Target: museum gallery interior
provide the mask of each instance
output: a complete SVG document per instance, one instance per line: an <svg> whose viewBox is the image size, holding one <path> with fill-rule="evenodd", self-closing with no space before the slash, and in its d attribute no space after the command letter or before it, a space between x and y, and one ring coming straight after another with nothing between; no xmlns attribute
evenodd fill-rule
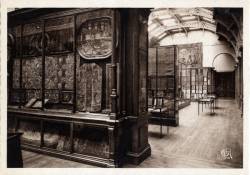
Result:
<svg viewBox="0 0 250 175"><path fill-rule="evenodd" d="M243 8L237 8L133 8L92 8L88 9L62 8L30 8L28 9L13 9L8 12L8 94L7 127L8 131L7 144L7 167L155 167L170 168L174 167L187 168L243 168Z"/></svg>

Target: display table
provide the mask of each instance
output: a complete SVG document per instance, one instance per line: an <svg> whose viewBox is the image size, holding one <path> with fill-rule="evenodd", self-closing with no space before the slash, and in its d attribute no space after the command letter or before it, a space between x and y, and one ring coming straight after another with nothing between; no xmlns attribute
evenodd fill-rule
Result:
<svg viewBox="0 0 250 175"><path fill-rule="evenodd" d="M214 106L215 109L217 107L216 102L217 96L215 94L211 94L206 96L208 98L210 98L214 100L214 104L215 108Z"/></svg>
<svg viewBox="0 0 250 175"><path fill-rule="evenodd" d="M210 108L210 115L214 114L215 103L215 99L211 98L202 98L198 100L198 116L200 111L199 107L201 103L202 109L202 113L203 111L203 105L208 105Z"/></svg>

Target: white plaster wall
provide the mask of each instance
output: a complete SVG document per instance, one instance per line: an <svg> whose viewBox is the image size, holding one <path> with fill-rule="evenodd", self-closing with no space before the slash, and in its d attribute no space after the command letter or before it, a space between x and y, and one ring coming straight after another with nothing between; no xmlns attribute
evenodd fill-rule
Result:
<svg viewBox="0 0 250 175"><path fill-rule="evenodd" d="M213 62L214 58L219 54L224 53L229 53L223 56L228 57L228 59L224 58L221 62L217 60L215 64L219 63L219 65L214 65L218 68L218 66L220 71L227 70L225 71L231 70L232 60L232 56L235 57L234 49L230 47L228 43L221 41L218 40L218 35L209 31L204 31L200 30L202 31L195 31L189 32L187 36L183 33L178 33L167 37L162 40L161 39L160 45L163 46L171 45L186 44L198 43L202 43L203 55L203 66L206 67L213 67ZM227 62L229 63L224 63Z"/></svg>
<svg viewBox="0 0 250 175"><path fill-rule="evenodd" d="M222 54L217 55L213 63L214 66L216 71L219 72L231 72L235 70L235 65L236 63L234 59L231 55L225 54L224 53Z"/></svg>

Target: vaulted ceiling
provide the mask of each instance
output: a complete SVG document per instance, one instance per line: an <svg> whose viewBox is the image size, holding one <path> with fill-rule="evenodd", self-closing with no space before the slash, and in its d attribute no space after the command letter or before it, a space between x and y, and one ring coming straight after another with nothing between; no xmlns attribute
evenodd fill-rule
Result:
<svg viewBox="0 0 250 175"><path fill-rule="evenodd" d="M190 31L201 30L205 30L213 32L218 34L220 40L224 40L228 42L234 49L237 56L241 54L242 47L243 43L242 41L243 25L243 17L242 8L159 8L157 9L153 9L149 18L149 38L159 42L166 37L173 34L178 33L185 33L187 37Z"/></svg>

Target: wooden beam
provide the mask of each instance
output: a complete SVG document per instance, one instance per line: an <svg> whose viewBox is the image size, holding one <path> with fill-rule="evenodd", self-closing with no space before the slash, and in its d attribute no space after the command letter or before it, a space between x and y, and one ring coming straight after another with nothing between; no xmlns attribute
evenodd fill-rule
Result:
<svg viewBox="0 0 250 175"><path fill-rule="evenodd" d="M42 89L41 87L42 93L42 110L44 110L45 102L45 20L42 20Z"/></svg>
<svg viewBox="0 0 250 175"><path fill-rule="evenodd" d="M171 35L171 31L170 30L166 30L165 27L165 26L159 18L156 18L152 20L154 21L158 24L163 28L165 34L166 33L167 35ZM160 36L162 34L161 32Z"/></svg>
<svg viewBox="0 0 250 175"><path fill-rule="evenodd" d="M74 68L73 72L74 70L73 77L74 75L73 84L73 108L72 112L75 113L77 109L77 98L76 100L77 96L77 76L76 78L77 74L76 72L77 66L77 55L76 50L77 52L76 45L76 39L77 41L76 36L76 15L74 15L73 22L74 20L73 31L73 44L74 60L74 66L73 70Z"/></svg>
<svg viewBox="0 0 250 175"><path fill-rule="evenodd" d="M117 10L115 9L113 10L112 25L112 48L111 65L111 101L111 110L110 119L116 119L117 117L117 59L118 55L117 50L118 41L117 34Z"/></svg>
<svg viewBox="0 0 250 175"><path fill-rule="evenodd" d="M19 80L19 86L20 90L19 95L19 108L21 108L22 90L22 71L23 73L22 68L23 52L23 24L21 24L21 30L20 45L20 68L19 72L20 70L19 75L20 75Z"/></svg>
<svg viewBox="0 0 250 175"><path fill-rule="evenodd" d="M186 37L188 34L188 28L184 27L183 23L178 15L172 14L174 15L172 15L177 22L180 28L181 28L185 31Z"/></svg>

